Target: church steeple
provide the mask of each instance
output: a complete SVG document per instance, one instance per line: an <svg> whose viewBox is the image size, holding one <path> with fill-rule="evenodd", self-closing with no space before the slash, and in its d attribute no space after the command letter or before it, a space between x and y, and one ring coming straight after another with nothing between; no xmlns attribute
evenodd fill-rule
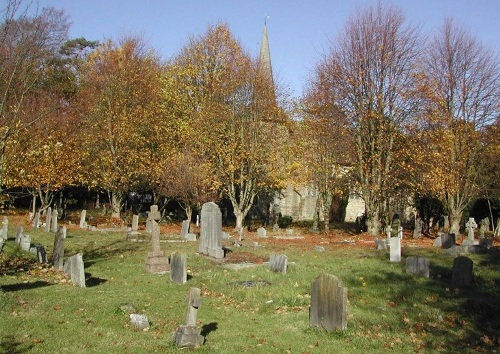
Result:
<svg viewBox="0 0 500 354"><path fill-rule="evenodd" d="M274 83L272 72L271 59L270 54L268 37L267 30L267 20L268 16L265 16L264 26L261 45L260 50L259 59L258 63L259 67L268 78Z"/></svg>

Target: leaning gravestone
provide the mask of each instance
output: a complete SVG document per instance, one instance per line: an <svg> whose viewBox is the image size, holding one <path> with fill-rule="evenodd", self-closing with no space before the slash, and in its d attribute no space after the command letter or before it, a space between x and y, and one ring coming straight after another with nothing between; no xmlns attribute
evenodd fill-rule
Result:
<svg viewBox="0 0 500 354"><path fill-rule="evenodd" d="M201 304L201 292L199 288L190 288L186 298L187 304L186 325L179 325L177 331L173 335L173 340L176 345L182 347L196 348L204 344L204 338L201 334L201 329L197 328L196 323L197 312Z"/></svg>
<svg viewBox="0 0 500 354"><path fill-rule="evenodd" d="M41 245L37 245L36 248L36 253L38 262L43 264L46 263L47 263L47 256L45 248Z"/></svg>
<svg viewBox="0 0 500 354"><path fill-rule="evenodd" d="M80 287L86 287L85 281L84 264L82 255L83 254L79 253L69 258L64 263L63 271L70 276L72 283Z"/></svg>
<svg viewBox="0 0 500 354"><path fill-rule="evenodd" d="M64 236L63 232L62 227L59 227L59 228L55 235L53 254L52 260L54 268L58 270L63 270L64 258Z"/></svg>
<svg viewBox="0 0 500 354"><path fill-rule="evenodd" d="M176 253L171 255L170 268L170 277L171 281L180 284L185 284L187 281L187 257L183 254Z"/></svg>
<svg viewBox="0 0 500 354"><path fill-rule="evenodd" d="M347 288L342 287L340 280L335 276L328 274L322 274L315 279L311 285L311 301L309 317L311 326L320 327L328 331L345 330L347 327Z"/></svg>
<svg viewBox="0 0 500 354"><path fill-rule="evenodd" d="M406 259L406 272L409 274L416 275L420 275L429 278L429 264L430 264L428 259L424 257L412 256L411 256Z"/></svg>
<svg viewBox="0 0 500 354"><path fill-rule="evenodd" d="M222 247L222 215L218 205L213 202L208 202L203 204L201 212L200 235L200 239L199 252L202 254L208 255L219 259L224 257L224 251Z"/></svg>
<svg viewBox="0 0 500 354"><path fill-rule="evenodd" d="M80 223L79 225L80 229L84 229L87 228L86 217L86 210L82 210L81 212Z"/></svg>
<svg viewBox="0 0 500 354"><path fill-rule="evenodd" d="M467 257L459 256L454 259L453 265L452 276L452 287L458 288L471 286L473 277L473 261Z"/></svg>
<svg viewBox="0 0 500 354"><path fill-rule="evenodd" d="M50 232L51 225L52 209L51 207L48 207L46 211L46 216L45 229L44 227L45 232Z"/></svg>
<svg viewBox="0 0 500 354"><path fill-rule="evenodd" d="M5 215L3 218L2 224L2 228L1 235L4 240L7 241L8 237L8 219Z"/></svg>
<svg viewBox="0 0 500 354"><path fill-rule="evenodd" d="M148 253L148 256L145 263L146 270L148 273L152 273L161 274L167 272L170 268L168 260L164 253L160 248L160 231L159 226L157 222L151 219L152 227L152 236L151 241L152 247L152 251Z"/></svg>
<svg viewBox="0 0 500 354"><path fill-rule="evenodd" d="M445 249L448 249L454 246L455 246L456 241L455 240L455 234L451 233L443 233L441 236L441 247Z"/></svg>
<svg viewBox="0 0 500 354"><path fill-rule="evenodd" d="M51 232L57 232L58 226L58 213L57 209L54 208L53 212L52 210L51 225Z"/></svg>
<svg viewBox="0 0 500 354"><path fill-rule="evenodd" d="M401 240L400 238L396 236L397 237L391 237L390 240L390 262L400 262L401 260Z"/></svg>
<svg viewBox="0 0 500 354"><path fill-rule="evenodd" d="M279 272L283 274L286 274L287 270L287 256L285 255L271 255L269 263L269 270L275 272Z"/></svg>

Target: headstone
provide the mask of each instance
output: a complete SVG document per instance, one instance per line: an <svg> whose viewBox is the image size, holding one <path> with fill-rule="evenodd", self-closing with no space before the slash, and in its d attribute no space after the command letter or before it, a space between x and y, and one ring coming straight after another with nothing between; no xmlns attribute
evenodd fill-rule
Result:
<svg viewBox="0 0 500 354"><path fill-rule="evenodd" d="M75 255L68 258L64 263L63 270L66 274L70 276L72 283L80 287L86 287L85 281L84 264L82 255L83 254L79 253Z"/></svg>
<svg viewBox="0 0 500 354"><path fill-rule="evenodd" d="M472 284L473 276L473 260L463 256L459 256L454 259L453 265L452 276L452 286L456 288L467 287Z"/></svg>
<svg viewBox="0 0 500 354"><path fill-rule="evenodd" d="M149 321L146 315L142 314L129 314L131 323L137 330L141 331L148 330L150 327Z"/></svg>
<svg viewBox="0 0 500 354"><path fill-rule="evenodd" d="M311 285L311 301L309 317L311 326L320 327L328 331L345 330L347 327L347 288L342 287L340 280L335 276L328 274L322 274L315 279Z"/></svg>
<svg viewBox="0 0 500 354"><path fill-rule="evenodd" d="M286 274L287 270L287 256L285 255L271 255L269 263L269 270L275 272L279 272L283 274Z"/></svg>
<svg viewBox="0 0 500 354"><path fill-rule="evenodd" d="M391 226L391 237L399 237L400 228L401 226L401 222L399 218L398 214L395 214L392 221Z"/></svg>
<svg viewBox="0 0 500 354"><path fill-rule="evenodd" d="M54 268L57 270L63 270L64 260L64 235L62 229L62 227L59 227L59 228L55 235L53 254L52 260Z"/></svg>
<svg viewBox="0 0 500 354"><path fill-rule="evenodd" d="M39 263L47 263L47 256L45 248L41 245L37 245L36 247L36 251L37 259Z"/></svg>
<svg viewBox="0 0 500 354"><path fill-rule="evenodd" d="M23 226L19 226L16 234L15 243L19 245L21 242L21 241L23 234Z"/></svg>
<svg viewBox="0 0 500 354"><path fill-rule="evenodd" d="M185 284L187 281L187 257L183 254L176 253L171 255L170 266L170 277L171 281L180 284Z"/></svg>
<svg viewBox="0 0 500 354"><path fill-rule="evenodd" d="M197 237L196 234L190 233L189 232L186 236L186 239L184 240L189 241L191 242L196 241Z"/></svg>
<svg viewBox="0 0 500 354"><path fill-rule="evenodd" d="M375 248L378 250L383 250L387 249L387 244L386 240L375 239L374 241L375 243Z"/></svg>
<svg viewBox="0 0 500 354"><path fill-rule="evenodd" d="M3 218L2 225L2 231L1 235L4 240L7 241L8 237L8 219L5 215Z"/></svg>
<svg viewBox="0 0 500 354"><path fill-rule="evenodd" d="M161 214L158 210L158 205L152 205L150 206L150 210L148 213L148 219L152 220L157 221L161 220Z"/></svg>
<svg viewBox="0 0 500 354"><path fill-rule="evenodd" d="M386 232L387 239L388 241L391 237L391 233L392 229L390 225L386 226L385 230Z"/></svg>
<svg viewBox="0 0 500 354"><path fill-rule="evenodd" d="M186 239L186 237L189 232L190 224L190 220L184 220L183 222L182 220L181 232L180 236L182 239Z"/></svg>
<svg viewBox="0 0 500 354"><path fill-rule="evenodd" d="M57 209L54 208L53 212L52 210L51 225L51 232L57 232L58 226L58 213Z"/></svg>
<svg viewBox="0 0 500 354"><path fill-rule="evenodd" d="M167 272L170 268L169 262L167 257L165 257L164 252L160 248L160 231L159 226L157 222L151 219L152 229L152 238L151 236L152 251L148 253L148 256L145 263L146 270L148 273L161 274Z"/></svg>
<svg viewBox="0 0 500 354"><path fill-rule="evenodd" d="M403 237L403 228L400 226L398 229L398 236L402 241Z"/></svg>
<svg viewBox="0 0 500 354"><path fill-rule="evenodd" d="M474 232L477 227L477 225L474 219L475 218L469 218L469 221L465 224L466 228L468 231L468 240L470 241L474 241Z"/></svg>
<svg viewBox="0 0 500 354"><path fill-rule="evenodd" d="M200 239L199 252L206 255L220 259L224 257L224 251L222 247L222 215L218 205L213 202L208 202L203 204L201 212Z"/></svg>
<svg viewBox="0 0 500 354"><path fill-rule="evenodd" d="M451 248L451 247L455 246L456 241L455 240L455 234L445 233L444 232L441 236L441 247L445 249Z"/></svg>
<svg viewBox="0 0 500 354"><path fill-rule="evenodd" d="M146 222L146 231L147 233L151 233L152 231L152 224L153 220L149 219L147 219Z"/></svg>
<svg viewBox="0 0 500 354"><path fill-rule="evenodd" d="M137 215L133 215L132 220L132 231L138 231L139 216Z"/></svg>
<svg viewBox="0 0 500 354"><path fill-rule="evenodd" d="M82 229L83 229L87 228L86 217L86 210L82 210L81 212L80 223L79 227Z"/></svg>
<svg viewBox="0 0 500 354"><path fill-rule="evenodd" d="M442 241L441 236L438 236L438 238L437 236L435 240L434 238L433 245L435 247L440 247L441 249L442 245Z"/></svg>
<svg viewBox="0 0 500 354"><path fill-rule="evenodd" d="M50 232L51 226L52 208L50 207L48 207L46 211L46 217L45 228L45 232Z"/></svg>
<svg viewBox="0 0 500 354"><path fill-rule="evenodd" d="M31 240L29 235L23 234L23 237L22 235L20 246L23 251L29 252L31 243Z"/></svg>
<svg viewBox="0 0 500 354"><path fill-rule="evenodd" d="M33 220L32 224L33 228L37 229L40 225L40 220L39 222L40 214L39 212L36 212L34 217Z"/></svg>
<svg viewBox="0 0 500 354"><path fill-rule="evenodd" d="M490 222L488 216L480 221L479 234L479 238L481 239L485 237L485 232L489 232L490 230Z"/></svg>
<svg viewBox="0 0 500 354"><path fill-rule="evenodd" d="M390 262L400 262L401 260L401 239L398 237L391 237L390 240Z"/></svg>
<svg viewBox="0 0 500 354"><path fill-rule="evenodd" d="M417 239L421 238L422 234L423 222L421 218L419 216L415 221L415 226L413 234L413 238L416 239Z"/></svg>
<svg viewBox="0 0 500 354"><path fill-rule="evenodd" d="M191 287L186 297L187 303L186 325L179 325L177 330L173 336L173 341L177 346L182 347L197 348L204 344L204 338L201 334L201 329L197 328L196 323L197 312L201 304L201 292L199 288ZM203 211L202 213L202 224L203 222Z"/></svg>
<svg viewBox="0 0 500 354"><path fill-rule="evenodd" d="M63 239L66 239L67 234L67 230L66 226L62 226L61 229L61 231L63 235Z"/></svg>
<svg viewBox="0 0 500 354"><path fill-rule="evenodd" d="M448 232L450 228L449 217L450 216L446 215L444 217L443 215L444 223L444 231L447 232Z"/></svg>
<svg viewBox="0 0 500 354"><path fill-rule="evenodd" d="M430 263L428 259L424 257L412 256L406 258L406 272L409 274L417 275L421 275L427 278L429 278L429 267Z"/></svg>
<svg viewBox="0 0 500 354"><path fill-rule="evenodd" d="M265 238L267 237L266 233L266 229L262 227L259 227L257 230L257 234L258 238Z"/></svg>

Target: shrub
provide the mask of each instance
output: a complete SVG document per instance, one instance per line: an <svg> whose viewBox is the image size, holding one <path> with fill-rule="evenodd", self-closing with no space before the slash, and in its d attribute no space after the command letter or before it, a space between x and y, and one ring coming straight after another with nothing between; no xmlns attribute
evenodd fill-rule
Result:
<svg viewBox="0 0 500 354"><path fill-rule="evenodd" d="M287 228L291 226L293 219L291 216L281 216L278 221L278 226L281 228Z"/></svg>

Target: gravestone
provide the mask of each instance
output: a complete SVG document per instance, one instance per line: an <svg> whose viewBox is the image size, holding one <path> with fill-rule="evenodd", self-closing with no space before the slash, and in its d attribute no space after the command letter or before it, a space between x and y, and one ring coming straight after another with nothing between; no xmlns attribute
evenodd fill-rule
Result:
<svg viewBox="0 0 500 354"><path fill-rule="evenodd" d="M153 220L149 219L147 219L146 222L146 231L147 233L151 233L152 231L152 224Z"/></svg>
<svg viewBox="0 0 500 354"><path fill-rule="evenodd" d="M36 212L34 217L33 220L32 224L33 228L38 228L40 225L40 213L38 212Z"/></svg>
<svg viewBox="0 0 500 354"><path fill-rule="evenodd" d="M84 229L87 228L86 217L86 210L82 210L81 212L80 223L79 225L80 229Z"/></svg>
<svg viewBox="0 0 500 354"><path fill-rule="evenodd" d="M132 231L138 231L139 216L137 215L133 215L132 220L132 227L131 225Z"/></svg>
<svg viewBox="0 0 500 354"><path fill-rule="evenodd" d="M396 214L395 214L392 221L391 226L391 237L399 237L401 222L398 215Z"/></svg>
<svg viewBox="0 0 500 354"><path fill-rule="evenodd" d="M261 227L260 226L257 230L257 234L258 238L267 238L266 232L267 233L265 228Z"/></svg>
<svg viewBox="0 0 500 354"><path fill-rule="evenodd" d="M386 226L385 230L386 232L387 239L388 241L391 237L391 233L392 229L390 225Z"/></svg>
<svg viewBox="0 0 500 354"><path fill-rule="evenodd" d="M52 210L51 225L51 232L57 232L58 226L58 213L57 209L54 208L53 212Z"/></svg>
<svg viewBox="0 0 500 354"><path fill-rule="evenodd" d="M429 267L430 263L428 259L424 257L413 256L409 256L411 257L406 258L406 272L409 274L417 275L421 275L427 278L429 278Z"/></svg>
<svg viewBox="0 0 500 354"><path fill-rule="evenodd" d="M328 331L345 330L347 327L347 288L342 287L340 280L335 276L328 274L322 274L315 279L311 285L311 302L309 316L311 326L323 328Z"/></svg>
<svg viewBox="0 0 500 354"><path fill-rule="evenodd" d="M131 323L137 330L142 331L149 329L150 327L149 321L146 315L142 314L131 314L129 315Z"/></svg>
<svg viewBox="0 0 500 354"><path fill-rule="evenodd" d="M397 237L391 237L389 243L390 241L390 262L400 262L401 260L401 240L400 238L396 236Z"/></svg>
<svg viewBox="0 0 500 354"><path fill-rule="evenodd" d="M452 287L459 288L464 287L468 287L472 284L473 278L473 261L465 256L459 256L454 259L453 265L452 276Z"/></svg>
<svg viewBox="0 0 500 354"><path fill-rule="evenodd" d="M67 230L66 226L62 226L61 231L63 235L63 239L66 239L67 234Z"/></svg>
<svg viewBox="0 0 500 354"><path fill-rule="evenodd" d="M455 238L455 234L451 233L444 233L442 234L441 235L441 247L444 249L448 249L454 246L455 246L456 241Z"/></svg>
<svg viewBox="0 0 500 354"><path fill-rule="evenodd" d="M419 216L415 221L415 226L413 234L413 238L416 239L417 239L421 238L422 234L423 222L421 218Z"/></svg>
<svg viewBox="0 0 500 354"><path fill-rule="evenodd" d="M31 243L31 239L29 235L23 234L21 238L20 246L23 251L29 252Z"/></svg>
<svg viewBox="0 0 500 354"><path fill-rule="evenodd" d="M386 240L375 239L374 241L375 243L375 248L378 250L383 250L387 249L387 244Z"/></svg>
<svg viewBox="0 0 500 354"><path fill-rule="evenodd" d="M218 205L213 202L208 202L203 204L201 212L200 235L200 239L199 252L202 254L208 255L219 259L224 257L224 251L222 247L222 215Z"/></svg>
<svg viewBox="0 0 500 354"><path fill-rule="evenodd" d="M176 252L171 255L170 266L170 277L171 281L180 284L185 284L187 281L187 258L185 254L180 254Z"/></svg>
<svg viewBox="0 0 500 354"><path fill-rule="evenodd" d="M46 211L46 215L45 228L44 227L45 232L50 232L51 226L52 208L50 207L48 207Z"/></svg>
<svg viewBox="0 0 500 354"><path fill-rule="evenodd" d="M37 259L39 263L47 263L47 256L45 248L41 245L37 245L36 247L36 251Z"/></svg>
<svg viewBox="0 0 500 354"><path fill-rule="evenodd" d="M161 220L161 214L158 210L158 205L152 205L150 206L150 210L148 213L148 219L151 220L157 221Z"/></svg>
<svg viewBox="0 0 500 354"><path fill-rule="evenodd" d="M485 233L490 231L490 222L488 216L480 221L479 234L479 238L482 239L485 237Z"/></svg>
<svg viewBox="0 0 500 354"><path fill-rule="evenodd" d="M441 249L442 245L442 241L441 236L438 236L438 238L437 236L435 240L434 238L433 245L435 247L440 247Z"/></svg>
<svg viewBox="0 0 500 354"><path fill-rule="evenodd" d="M1 235L4 240L7 241L8 237L8 219L5 215L3 218L2 225Z"/></svg>
<svg viewBox="0 0 500 354"><path fill-rule="evenodd" d="M190 220L186 220L182 221L181 231L180 236L182 239L186 239L187 235L189 232L190 224Z"/></svg>
<svg viewBox="0 0 500 354"><path fill-rule="evenodd" d="M59 227L59 228L55 235L54 246L53 251L53 255L52 259L53 265L56 270L63 270L64 260L63 262L64 256L64 235L62 231L62 227Z"/></svg>
<svg viewBox="0 0 500 354"><path fill-rule="evenodd" d="M86 287L85 281L84 264L82 255L83 254L79 253L70 257L64 262L63 271L68 275L69 275L73 284L80 287Z"/></svg>
<svg viewBox="0 0 500 354"><path fill-rule="evenodd" d="M16 234L15 243L19 245L20 245L23 234L23 226L19 226Z"/></svg>
<svg viewBox="0 0 500 354"><path fill-rule="evenodd" d="M152 227L152 238L151 236L152 251L148 253L148 256L145 263L145 268L148 273L161 274L167 272L170 268L168 260L164 253L160 248L160 231L159 226L157 222L151 219Z"/></svg>
<svg viewBox="0 0 500 354"><path fill-rule="evenodd" d="M465 224L466 228L468 231L468 241L470 242L474 242L474 232L477 227L477 225L474 219L475 218L469 218L469 221Z"/></svg>
<svg viewBox="0 0 500 354"><path fill-rule="evenodd" d="M201 304L201 290L193 287L189 289L186 299L187 303L186 325L179 325L177 331L173 335L173 340L176 345L180 347L196 348L204 344L204 338L201 334L201 329L197 328L196 323L197 312ZM202 224L203 222L203 212L202 214Z"/></svg>
<svg viewBox="0 0 500 354"><path fill-rule="evenodd" d="M403 228L400 226L398 229L398 236L402 241L403 237Z"/></svg>
<svg viewBox="0 0 500 354"><path fill-rule="evenodd" d="M275 272L279 272L283 274L286 274L287 270L287 256L285 255L271 255L269 263L269 270Z"/></svg>

